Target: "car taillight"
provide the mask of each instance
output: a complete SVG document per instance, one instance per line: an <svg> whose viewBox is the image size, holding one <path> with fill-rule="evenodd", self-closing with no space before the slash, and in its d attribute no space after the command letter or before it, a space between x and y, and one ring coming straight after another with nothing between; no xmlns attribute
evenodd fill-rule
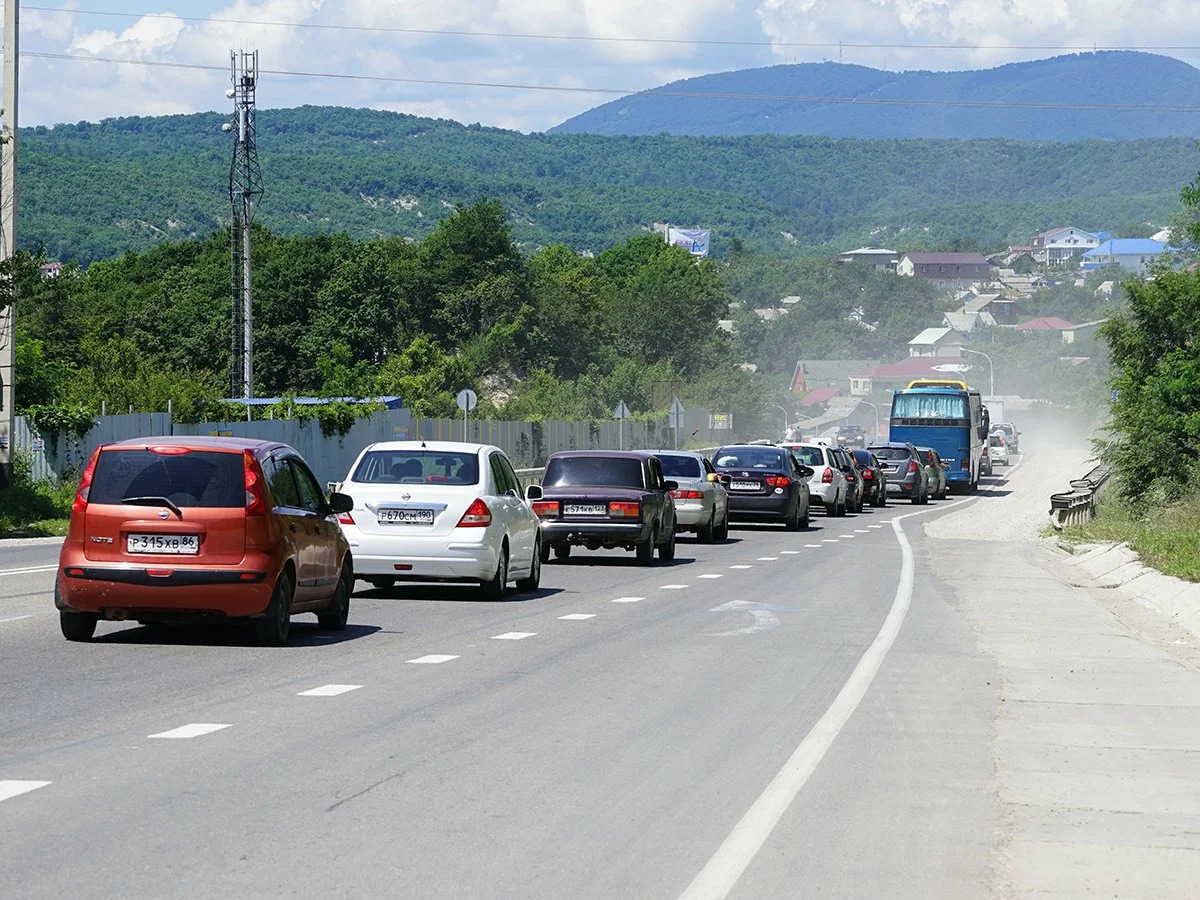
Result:
<svg viewBox="0 0 1200 900"><path fill-rule="evenodd" d="M703 494L701 491L693 490L678 489L670 492L673 499L692 500L696 500L703 499Z"/></svg>
<svg viewBox="0 0 1200 900"><path fill-rule="evenodd" d="M560 501L552 500L540 500L532 502L532 509L536 516L543 518L548 517L557 517L559 514Z"/></svg>
<svg viewBox="0 0 1200 900"><path fill-rule="evenodd" d="M864 480L873 480L873 470L867 469L862 471L862 476Z"/></svg>
<svg viewBox="0 0 1200 900"><path fill-rule="evenodd" d="M161 455L173 456L186 454L191 452L190 448L178 446L154 446L149 448L150 452Z"/></svg>
<svg viewBox="0 0 1200 900"><path fill-rule="evenodd" d="M457 527L485 527L490 525L492 521L492 516L489 508L481 498L476 498L468 508L459 521Z"/></svg>
<svg viewBox="0 0 1200 900"><path fill-rule="evenodd" d="M268 503L264 473L258 461L252 452L248 450L244 452L245 507L247 516L264 515L268 512Z"/></svg>
<svg viewBox="0 0 1200 900"><path fill-rule="evenodd" d="M821 481L825 484L829 484L833 483L834 477L832 468L826 467L822 475Z"/></svg>
<svg viewBox="0 0 1200 900"><path fill-rule="evenodd" d="M961 465L960 467L961 471L970 471L970 458L963 458L961 461Z"/></svg>
<svg viewBox="0 0 1200 900"><path fill-rule="evenodd" d="M639 502L633 501L611 501L608 508L610 517L640 517L640 506Z"/></svg>
<svg viewBox="0 0 1200 900"><path fill-rule="evenodd" d="M917 474L920 468L918 462L915 460L910 460L908 471L912 474Z"/></svg>
<svg viewBox="0 0 1200 900"><path fill-rule="evenodd" d="M354 525L355 522L350 513L346 512L337 514L337 520L340 525Z"/></svg>
<svg viewBox="0 0 1200 900"><path fill-rule="evenodd" d="M82 474L79 488L72 506L72 511L82 511L86 509L91 486L101 448L97 446Z"/></svg>
<svg viewBox="0 0 1200 900"><path fill-rule="evenodd" d="M770 487L778 487L780 488L788 486L791 482L790 478L786 476L780 476L770 475L765 478L766 485Z"/></svg>

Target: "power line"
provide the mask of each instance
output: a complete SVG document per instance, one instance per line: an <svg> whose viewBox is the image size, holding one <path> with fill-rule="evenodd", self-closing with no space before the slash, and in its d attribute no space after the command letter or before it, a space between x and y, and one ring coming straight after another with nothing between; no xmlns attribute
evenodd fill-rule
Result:
<svg viewBox="0 0 1200 900"><path fill-rule="evenodd" d="M909 99L901 98L815 96L688 91L654 88L645 90L608 87L590 87L437 79L423 79L393 76L311 71L262 69L260 73L285 77L322 78L369 82L590 94L660 96L710 100L862 105L867 106L902 106L951 108L1011 109L1049 111L1068 111L1200 113L1200 105L1166 104L1044 103L1014 101ZM225 71L224 67L205 64L131 59L48 52L21 52L24 57L202 71Z"/></svg>
<svg viewBox="0 0 1200 900"><path fill-rule="evenodd" d="M190 16L159 13L135 13L33 6L23 6L24 10L60 14L142 19L166 19L186 22L310 29L345 32L556 41L740 47L779 47L820 49L843 48L851 49L928 50L958 50L1066 51L1083 52L1110 51L1200 51L1200 45L1124 45L982 44L861 42L841 41L809 42L754 40L729 40L535 33L409 28L389 26L374 26Z"/></svg>

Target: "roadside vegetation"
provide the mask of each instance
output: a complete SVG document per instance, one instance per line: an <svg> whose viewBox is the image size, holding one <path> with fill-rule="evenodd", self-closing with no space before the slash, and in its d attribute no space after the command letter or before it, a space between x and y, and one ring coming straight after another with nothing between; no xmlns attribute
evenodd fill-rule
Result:
<svg viewBox="0 0 1200 900"><path fill-rule="evenodd" d="M1133 503L1115 495L1102 497L1095 519L1083 525L1069 527L1062 532L1064 538L1074 544L1104 542L1125 542L1138 554L1142 562L1166 574L1191 581L1200 582L1200 494L1192 493L1182 499L1161 505Z"/></svg>
<svg viewBox="0 0 1200 900"><path fill-rule="evenodd" d="M17 454L14 458L14 480L9 488L0 492L0 538L59 536L65 535L77 484L73 482L34 481L30 476L30 461L27 455Z"/></svg>

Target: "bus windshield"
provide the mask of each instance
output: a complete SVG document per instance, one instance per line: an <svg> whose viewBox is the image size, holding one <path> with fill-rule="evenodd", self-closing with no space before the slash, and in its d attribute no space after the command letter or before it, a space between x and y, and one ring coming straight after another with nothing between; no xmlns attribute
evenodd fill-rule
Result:
<svg viewBox="0 0 1200 900"><path fill-rule="evenodd" d="M920 392L900 393L894 395L891 418L940 421L961 420L969 420L968 398L960 394L944 394Z"/></svg>

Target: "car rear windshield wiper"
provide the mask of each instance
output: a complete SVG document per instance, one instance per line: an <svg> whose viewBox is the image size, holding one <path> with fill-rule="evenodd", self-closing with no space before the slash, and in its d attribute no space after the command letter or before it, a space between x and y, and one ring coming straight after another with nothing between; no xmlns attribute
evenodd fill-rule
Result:
<svg viewBox="0 0 1200 900"><path fill-rule="evenodd" d="M172 510L182 521L183 518L182 509L173 501L166 497L158 496L141 496L125 498L120 501L122 504L152 506L158 505L165 506Z"/></svg>

